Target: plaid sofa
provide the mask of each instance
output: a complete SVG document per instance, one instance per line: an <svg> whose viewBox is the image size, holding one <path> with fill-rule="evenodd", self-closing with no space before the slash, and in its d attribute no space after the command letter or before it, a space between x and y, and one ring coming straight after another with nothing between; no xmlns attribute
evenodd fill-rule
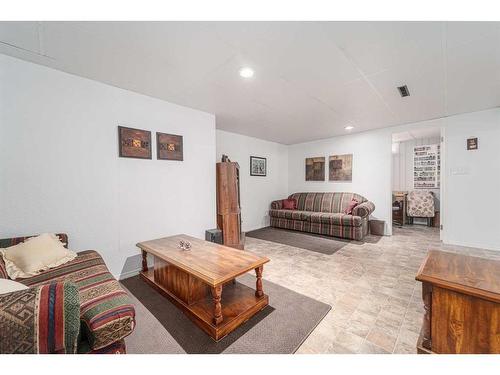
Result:
<svg viewBox="0 0 500 375"><path fill-rule="evenodd" d="M127 294L108 270L101 256L96 251L88 250L79 253L74 260L29 278L15 280L31 288L23 291L0 295L0 353L126 353L124 338L133 331L135 324L135 310ZM24 241L27 237L0 239L0 247L5 248ZM8 278L4 262L0 256L0 278ZM67 245L68 239L66 234L58 234L61 241Z"/></svg>
<svg viewBox="0 0 500 375"><path fill-rule="evenodd" d="M297 210L284 210L282 204L282 200L273 201L269 212L270 218L270 225L274 227L294 230L339 237L348 239L361 240L368 234L368 222L369 216L375 209L375 205L359 194L345 192L323 193L307 192L309 193L297 193L291 194L288 198L297 200ZM356 199L359 203L353 210L352 215L343 214L352 199Z"/></svg>

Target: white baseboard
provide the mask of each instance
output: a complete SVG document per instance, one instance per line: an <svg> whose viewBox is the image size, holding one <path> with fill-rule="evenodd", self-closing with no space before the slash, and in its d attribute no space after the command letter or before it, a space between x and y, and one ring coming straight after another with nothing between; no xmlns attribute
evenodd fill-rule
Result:
<svg viewBox="0 0 500 375"><path fill-rule="evenodd" d="M141 271L142 270L142 266L141 266L136 269L131 270L124 272L123 272L118 275L113 274L113 275L117 280L121 280L138 275ZM149 262L148 260L148 267L151 268L154 266L154 262L150 260Z"/></svg>
<svg viewBox="0 0 500 375"><path fill-rule="evenodd" d="M141 268L137 268L139 269L129 271L122 273L119 275L112 275L118 280L122 280L130 277L135 276L139 274L141 270Z"/></svg>
<svg viewBox="0 0 500 375"><path fill-rule="evenodd" d="M262 226L250 229L245 229L244 231L245 233L248 232L264 228L268 227L269 225L267 226Z"/></svg>
<svg viewBox="0 0 500 375"><path fill-rule="evenodd" d="M444 239L443 238L443 243L447 245L461 246L463 247L478 248L488 250L496 251L500 251L500 246L492 244L476 242L467 242Z"/></svg>

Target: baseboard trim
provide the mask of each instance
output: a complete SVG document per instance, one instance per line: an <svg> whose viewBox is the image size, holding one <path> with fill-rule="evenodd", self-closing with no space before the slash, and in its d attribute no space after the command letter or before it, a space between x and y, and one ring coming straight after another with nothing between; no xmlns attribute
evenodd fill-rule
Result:
<svg viewBox="0 0 500 375"><path fill-rule="evenodd" d="M467 242L444 239L443 238L442 242L447 245L460 246L465 247L476 248L494 251L500 251L500 246L498 245L483 243L479 243Z"/></svg>
<svg viewBox="0 0 500 375"><path fill-rule="evenodd" d="M124 272L123 272L118 275L113 274L113 275L117 280L121 280L138 275L142 270L142 267L138 267L138 268ZM151 268L154 266L154 262L151 260L149 261L148 262L148 267Z"/></svg>
<svg viewBox="0 0 500 375"><path fill-rule="evenodd" d="M125 272L120 274L118 277L115 274L114 276L117 280L121 280L138 275L140 273L141 269L139 267L138 269Z"/></svg>
<svg viewBox="0 0 500 375"><path fill-rule="evenodd" d="M248 232L254 231L260 229L269 227L271 225L266 225L268 226L261 226L256 228L250 229L245 229L244 231L245 233Z"/></svg>

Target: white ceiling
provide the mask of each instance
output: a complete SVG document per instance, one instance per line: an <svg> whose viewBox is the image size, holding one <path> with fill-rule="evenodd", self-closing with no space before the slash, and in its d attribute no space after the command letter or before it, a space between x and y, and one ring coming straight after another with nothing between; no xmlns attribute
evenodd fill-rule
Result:
<svg viewBox="0 0 500 375"><path fill-rule="evenodd" d="M397 143L404 142L411 140L440 137L441 131L439 128L425 127L421 127L407 131L395 133L392 134L392 139L393 143Z"/></svg>
<svg viewBox="0 0 500 375"><path fill-rule="evenodd" d="M0 22L0 52L109 84L216 114L217 128L286 144L290 144L345 134L344 126L350 124L355 126L354 132L418 121L500 106L500 23L488 22ZM243 66L251 66L255 71L254 79L242 80L237 71ZM407 84L412 96L402 99L395 87Z"/></svg>

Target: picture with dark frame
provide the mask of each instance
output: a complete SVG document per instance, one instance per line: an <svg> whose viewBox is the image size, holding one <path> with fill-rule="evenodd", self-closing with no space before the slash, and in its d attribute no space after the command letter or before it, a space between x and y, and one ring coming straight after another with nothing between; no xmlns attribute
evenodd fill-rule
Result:
<svg viewBox="0 0 500 375"><path fill-rule="evenodd" d="M476 137L474 138L468 138L467 141L467 150L477 150L478 148L478 138Z"/></svg>
<svg viewBox="0 0 500 375"><path fill-rule="evenodd" d="M118 125L119 145L119 156L127 158L152 159L151 132L144 130L119 126Z"/></svg>
<svg viewBox="0 0 500 375"><path fill-rule="evenodd" d="M352 182L352 172L353 154L345 154L343 155L333 155L329 157L329 181Z"/></svg>
<svg viewBox="0 0 500 375"><path fill-rule="evenodd" d="M305 158L305 177L306 181L325 181L325 157L315 157L311 158Z"/></svg>
<svg viewBox="0 0 500 375"><path fill-rule="evenodd" d="M250 175L253 176L266 176L267 174L267 159L262 157L250 156Z"/></svg>
<svg viewBox="0 0 500 375"><path fill-rule="evenodd" d="M157 138L157 159L162 160L172 160L183 161L183 136L179 135L169 134L157 132L156 134Z"/></svg>

